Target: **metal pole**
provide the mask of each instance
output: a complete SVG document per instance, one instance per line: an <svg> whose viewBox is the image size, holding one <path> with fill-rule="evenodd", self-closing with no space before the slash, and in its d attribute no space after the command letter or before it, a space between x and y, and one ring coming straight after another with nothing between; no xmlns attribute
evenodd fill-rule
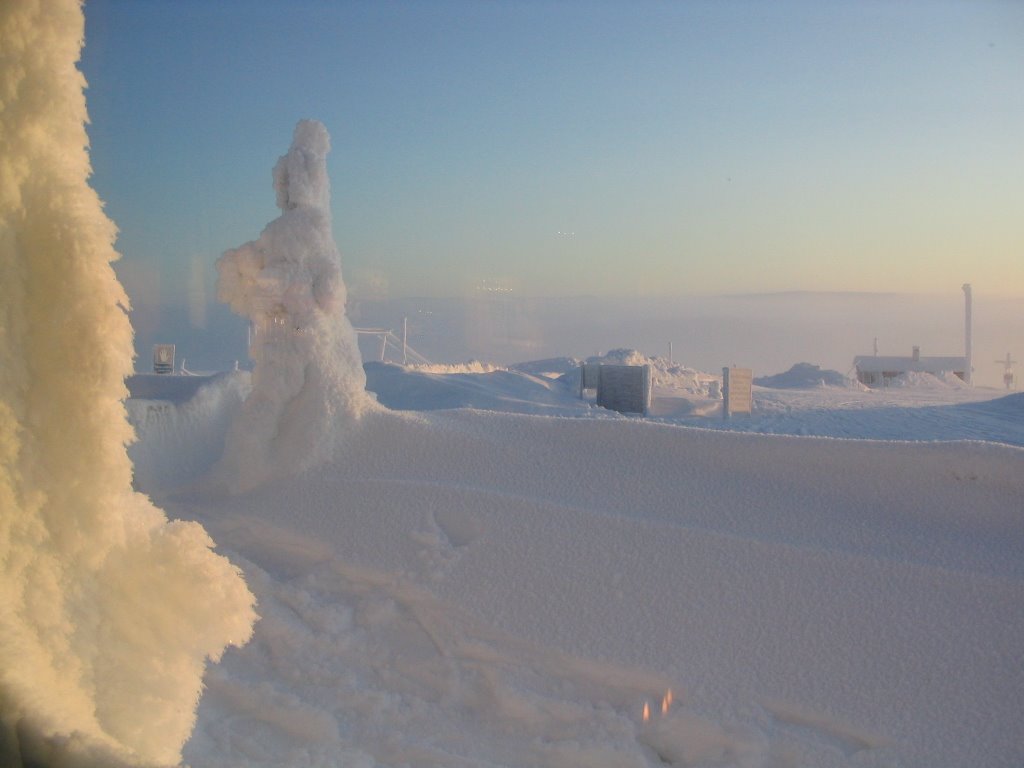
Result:
<svg viewBox="0 0 1024 768"><path fill-rule="evenodd" d="M403 317L403 330L402 345L403 365L407 365L407 342L408 328L407 317Z"/></svg>
<svg viewBox="0 0 1024 768"><path fill-rule="evenodd" d="M972 305L971 284L964 284L962 288L965 295L965 331L966 383L972 384Z"/></svg>
<svg viewBox="0 0 1024 768"><path fill-rule="evenodd" d="M729 381L730 371L729 367L723 367L722 371L723 381L722 391L723 399L723 406L722 408L723 418L727 420L730 418L730 392Z"/></svg>

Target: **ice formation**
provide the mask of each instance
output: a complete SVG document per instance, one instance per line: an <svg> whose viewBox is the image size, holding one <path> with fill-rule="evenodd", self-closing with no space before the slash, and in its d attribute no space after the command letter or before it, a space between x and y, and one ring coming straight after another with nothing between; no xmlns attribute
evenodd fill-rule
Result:
<svg viewBox="0 0 1024 768"><path fill-rule="evenodd" d="M5 766L174 765L193 726L206 658L219 658L226 644L246 642L254 619L253 598L237 568L211 550L212 540L197 522L168 521L161 510L132 488L132 466L125 449L133 434L125 417L123 381L132 364L132 334L126 310L128 300L111 267L116 230L91 187L83 77L76 67L84 35L84 19L79 0L26 1L0 5L0 763Z"/></svg>
<svg viewBox="0 0 1024 768"><path fill-rule="evenodd" d="M326 128L318 121L304 120L297 123L291 148L275 165L272 178L281 215L267 225L257 240L225 252L218 262L218 297L239 314L249 318L254 332L249 353L255 362L251 392L227 436L225 454L218 469L219 481L232 491L245 491L269 480L316 466L330 458L335 438L373 404L365 389L365 378L355 333L345 314L346 290L341 276L340 257L332 236L326 156L331 146Z"/></svg>

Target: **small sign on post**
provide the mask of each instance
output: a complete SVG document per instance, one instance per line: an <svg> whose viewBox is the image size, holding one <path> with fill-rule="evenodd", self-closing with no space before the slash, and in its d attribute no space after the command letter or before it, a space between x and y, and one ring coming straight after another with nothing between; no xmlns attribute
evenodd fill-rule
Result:
<svg viewBox="0 0 1024 768"><path fill-rule="evenodd" d="M727 419L734 414L741 413L750 414L752 410L752 370L745 368L736 368L724 367L723 372L723 417Z"/></svg>
<svg viewBox="0 0 1024 768"><path fill-rule="evenodd" d="M175 349L175 344L157 344L153 346L153 372L160 374L168 374L173 372Z"/></svg>

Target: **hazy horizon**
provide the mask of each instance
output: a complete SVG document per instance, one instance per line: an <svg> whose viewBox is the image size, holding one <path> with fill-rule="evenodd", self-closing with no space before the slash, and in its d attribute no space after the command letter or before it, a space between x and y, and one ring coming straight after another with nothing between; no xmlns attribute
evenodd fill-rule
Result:
<svg viewBox="0 0 1024 768"><path fill-rule="evenodd" d="M753 366L757 375L775 374L803 361L848 374L855 356L871 354L877 337L880 355L910 355L914 345L926 356L964 354L964 298L960 289L943 294L820 292L674 297L527 297L510 293L464 297L367 298L350 293L348 315L357 327L389 328L400 338L403 318L408 318L409 345L435 363L458 363L473 359L498 365L561 356L583 358L617 348L631 348L667 358L670 341L676 362L712 373L727 365ZM226 370L237 360L246 368L246 322L213 300L201 307L135 305L131 317L136 330L136 371L149 371L152 343L177 343L179 365L183 356L189 370ZM981 386L1001 387L1003 367L995 362L1010 352L1017 361L1024 346L1024 299L992 297L973 292L974 382ZM379 344L376 338L364 337L360 345L364 359L377 359Z"/></svg>
<svg viewBox="0 0 1024 768"><path fill-rule="evenodd" d="M244 355L244 327L215 308L215 262L224 251L254 237L275 214L271 169L300 117L321 120L331 135L328 165L333 230L353 312L376 303L375 321L396 328L409 302L454 300L467 307L487 294L519 301L511 336L478 311L461 310L422 344L445 358L490 357L497 363L544 353L584 355L619 345L665 351L670 340L685 363L713 368L741 355L760 369L806 361L840 369L879 341L890 353L957 354L963 349L963 282L975 291L975 380L999 383L998 358L1024 356L1024 237L1017 202L1024 198L1024 91L1018 87L1024 49L1024 7L1013 3L913 2L899 4L743 3L356 3L132 3L92 0L85 5L87 41L80 64L88 85L93 183L120 231L116 269L135 307L138 343L163 335L189 339L192 358L226 366ZM632 303L615 321L528 315L539 305L587 300ZM770 317L728 316L734 299L763 307ZM874 308L879 296L895 297L895 307ZM693 307L707 305L712 317L694 318ZM709 331L694 344L694 327ZM787 318L787 299L800 308Z"/></svg>

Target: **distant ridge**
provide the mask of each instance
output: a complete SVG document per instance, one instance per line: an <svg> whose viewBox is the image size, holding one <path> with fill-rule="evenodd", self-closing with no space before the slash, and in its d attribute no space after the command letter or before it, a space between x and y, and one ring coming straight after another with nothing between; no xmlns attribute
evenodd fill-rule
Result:
<svg viewBox="0 0 1024 768"><path fill-rule="evenodd" d="M943 298L947 294L943 292L879 291L809 290L785 290L783 291L751 292L691 293L646 295L624 294L610 294L532 295L524 293L502 294L514 300L547 301L625 301L638 300L647 301L704 300L746 298L763 299L797 297L807 298L820 297L846 297L853 298L886 297L899 298L906 297L929 298ZM406 296L362 300L368 303L397 302L467 302L481 297L470 294L438 297L424 296Z"/></svg>
<svg viewBox="0 0 1024 768"><path fill-rule="evenodd" d="M944 295L937 293L886 292L882 291L823 291L801 290L791 290L789 291L765 292L735 293L717 294L722 298L775 298L798 297L847 297L851 298L874 297L904 297L908 296L935 297Z"/></svg>

